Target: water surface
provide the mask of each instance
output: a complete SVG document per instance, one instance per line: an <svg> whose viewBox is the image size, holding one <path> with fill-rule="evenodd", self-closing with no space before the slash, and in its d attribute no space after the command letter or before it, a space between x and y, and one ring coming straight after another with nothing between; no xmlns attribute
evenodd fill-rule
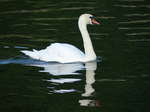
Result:
<svg viewBox="0 0 150 112"><path fill-rule="evenodd" d="M119 0L99 1L95 0L60 1L41 0L43 1L24 0L20 1L16 0L1 0L0 3L0 76L1 79L0 84L0 111L5 112L52 112L50 111L57 112L101 112L99 111L108 112L150 112L149 103L149 72L150 63L149 60L150 54L149 50L150 46L150 11L149 13L150 3L148 0ZM31 59L19 51L22 50L32 50L33 48L38 50L46 48L50 44L55 42L68 43L74 45L83 51L82 39L77 26L78 17L83 13L90 13L94 15L96 20L102 24L99 26L89 25L88 29L90 33L94 48L98 58L97 62L81 63L75 63L65 64L44 62Z"/></svg>

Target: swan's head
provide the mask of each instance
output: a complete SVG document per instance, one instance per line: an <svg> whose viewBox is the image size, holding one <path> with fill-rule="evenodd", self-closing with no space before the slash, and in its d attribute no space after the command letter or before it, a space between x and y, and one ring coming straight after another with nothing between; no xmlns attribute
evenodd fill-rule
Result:
<svg viewBox="0 0 150 112"><path fill-rule="evenodd" d="M79 23L90 24L95 24L99 25L99 23L95 20L93 15L89 14L82 14L79 18L79 22L78 20Z"/></svg>

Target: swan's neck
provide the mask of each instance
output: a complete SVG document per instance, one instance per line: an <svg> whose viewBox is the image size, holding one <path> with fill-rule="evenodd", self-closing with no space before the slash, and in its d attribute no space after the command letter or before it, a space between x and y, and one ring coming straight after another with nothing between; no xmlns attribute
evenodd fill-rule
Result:
<svg viewBox="0 0 150 112"><path fill-rule="evenodd" d="M94 51L92 43L87 29L87 25L86 24L79 21L78 24L80 30L83 40L84 47L85 53L85 61L91 61L96 60L96 55Z"/></svg>

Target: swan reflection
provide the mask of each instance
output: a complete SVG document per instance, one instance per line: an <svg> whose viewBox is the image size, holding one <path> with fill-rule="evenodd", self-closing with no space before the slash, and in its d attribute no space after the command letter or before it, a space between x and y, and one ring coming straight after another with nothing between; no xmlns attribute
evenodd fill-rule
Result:
<svg viewBox="0 0 150 112"><path fill-rule="evenodd" d="M66 75L75 74L79 74L81 73L77 73L77 71L85 69L85 67L83 63L70 63L66 64L56 63L47 63L49 64L45 64L41 65L43 64L37 65L38 64L32 66L34 66L41 67L45 69L43 70L38 71L41 72L48 72L50 74L55 75L53 76Z"/></svg>
<svg viewBox="0 0 150 112"><path fill-rule="evenodd" d="M38 71L41 72L46 72L54 76L74 75L78 75L81 73L78 71L82 70L86 70L86 75L85 73L86 81L85 88L85 92L80 95L85 99L83 99L79 100L80 106L86 106L99 107L99 101L90 99L88 97L92 96L92 95L95 91L95 90L92 86L93 83L95 83L95 71L97 68L97 62L93 61L95 62L81 63L67 63L69 64L53 63L37 64L33 65L32 63L32 66L41 67L45 69ZM51 83L51 85L55 85L55 87L46 87L49 89L49 93L47 94L60 93L69 93L77 91L77 90L73 88L63 89L57 89L56 86L61 84L68 83L74 83L78 81L80 81L83 79L73 78L53 78L55 77L48 79L43 79L43 81L46 81Z"/></svg>
<svg viewBox="0 0 150 112"><path fill-rule="evenodd" d="M85 70L85 64L83 63L68 63L64 64L60 63L46 63L42 64L32 64L31 66L41 67L45 69L38 71L41 72L45 72L51 74L49 75L58 76L74 75L80 75L80 71L79 73L80 70ZM49 88L49 93L47 94L60 93L69 93L77 91L73 88L67 89L58 89L57 90L56 85L58 85L66 83L73 83L79 81L83 80L82 79L76 78L55 78L53 77L49 79L43 79L43 81L46 81L52 83L50 84L56 87L46 87Z"/></svg>
<svg viewBox="0 0 150 112"><path fill-rule="evenodd" d="M82 96L89 96L95 91L93 87L92 88L92 84L95 82L95 78L94 75L95 77L95 72L93 71L95 71L97 67L97 63L95 62L89 62L91 63L87 63L85 64L86 72L86 82L85 89L85 93L82 94Z"/></svg>

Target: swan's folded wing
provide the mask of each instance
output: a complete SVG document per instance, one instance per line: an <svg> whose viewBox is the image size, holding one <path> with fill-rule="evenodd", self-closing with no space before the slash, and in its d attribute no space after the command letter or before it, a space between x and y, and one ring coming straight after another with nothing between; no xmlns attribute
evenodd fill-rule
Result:
<svg viewBox="0 0 150 112"><path fill-rule="evenodd" d="M63 63L64 62L70 62L79 61L85 57L84 53L75 47L69 44L66 44L57 43L53 44L49 47L51 48L48 48L50 52L51 56L50 55L51 59L53 58L55 60Z"/></svg>
<svg viewBox="0 0 150 112"><path fill-rule="evenodd" d="M21 52L22 52L26 55L27 55L31 58L44 61L55 61L59 62L64 63L72 62L83 61L83 60L85 56L85 54L77 48L69 44L53 43L55 44L52 44L45 49L37 51L37 50L30 51L26 50L22 50Z"/></svg>

